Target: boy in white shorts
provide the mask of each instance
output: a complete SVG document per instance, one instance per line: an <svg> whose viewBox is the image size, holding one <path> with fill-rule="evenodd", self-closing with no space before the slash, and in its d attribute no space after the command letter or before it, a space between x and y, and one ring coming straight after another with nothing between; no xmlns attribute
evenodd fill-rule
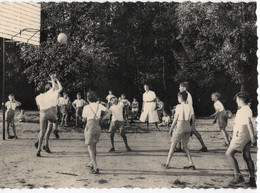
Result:
<svg viewBox="0 0 260 193"><path fill-rule="evenodd" d="M112 113L112 119L110 124L109 133L111 133L110 136L112 148L108 151L111 152L115 151L114 144L114 134L115 134L118 129L124 141L125 146L127 151L131 151L130 147L129 147L127 142L127 138L125 134L124 122L124 118L123 114L124 106L122 103L119 103L117 98L116 97L112 97L111 99L111 103L113 104L110 108L110 113Z"/></svg>
<svg viewBox="0 0 260 193"><path fill-rule="evenodd" d="M256 187L255 173L254 164L251 158L251 154L250 151L251 147L251 143L255 145L256 144L256 140L254 136L254 131L252 121L252 111L248 105L249 101L249 97L248 93L244 92L240 92L236 94L236 102L239 108L239 110L237 111L234 123L233 136L228 149L226 152L226 155L230 162L234 171L234 178L230 183L230 185L234 185L244 183L245 180L240 172L238 164L236 158L234 157L235 153L240 152L238 151L243 152L243 157L247 165L249 172L249 174L250 178L248 183L246 184L252 187Z"/></svg>

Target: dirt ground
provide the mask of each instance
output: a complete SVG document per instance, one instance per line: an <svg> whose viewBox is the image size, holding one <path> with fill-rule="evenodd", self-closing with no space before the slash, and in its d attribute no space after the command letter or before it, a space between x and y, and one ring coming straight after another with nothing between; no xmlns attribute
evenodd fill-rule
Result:
<svg viewBox="0 0 260 193"><path fill-rule="evenodd" d="M52 155L42 151L42 157L36 157L36 151L34 144L37 138L39 129L38 118L38 112L26 112L26 123L20 123L16 122L18 135L19 139L2 140L2 120L0 120L0 132L1 136L0 145L0 188L69 188L137 188L182 188L186 187L201 188L229 188L227 183L233 179L233 173L230 166L225 157L225 152L227 147L224 146L224 139L210 119L198 119L196 122L196 127L208 147L208 152L202 153L198 151L201 147L195 136L192 137L189 144L197 171L181 169L188 164L187 159L184 153L175 153L170 165L170 169L166 170L161 167L161 163L165 163L170 144L170 137L166 127L160 132L156 131L154 125L148 133L142 131L145 125L141 123L135 123L128 130L127 136L132 152L126 152L120 135L115 135L115 143L116 151L112 153L108 153L110 146L109 134L104 130L97 146L98 155L97 159L101 174L97 175L90 174L89 170L86 166L89 160L87 148L84 142L83 129L76 129L72 127L64 128L60 128L60 139L55 139L52 134L49 148L53 151ZM240 168L246 180L248 180L248 173L241 153L237 154L237 156ZM232 126L233 120L230 119L227 130L231 136L232 133ZM252 148L252 157L256 165L256 156L257 148Z"/></svg>

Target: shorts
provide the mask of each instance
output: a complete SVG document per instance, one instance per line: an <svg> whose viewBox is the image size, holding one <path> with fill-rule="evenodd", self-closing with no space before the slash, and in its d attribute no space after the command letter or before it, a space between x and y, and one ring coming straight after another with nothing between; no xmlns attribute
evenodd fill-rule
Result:
<svg viewBox="0 0 260 193"><path fill-rule="evenodd" d="M62 115L67 115L68 114L67 105L63 105L61 106L60 107L60 111Z"/></svg>
<svg viewBox="0 0 260 193"><path fill-rule="evenodd" d="M93 119L89 120L87 120L87 123L84 131L85 139L85 144L89 145L91 144L98 143L101 133L101 128L99 124L99 120Z"/></svg>
<svg viewBox="0 0 260 193"><path fill-rule="evenodd" d="M125 133L124 122L125 121L111 121L111 123L109 129L109 133L116 133L117 130L119 130L120 134L121 134Z"/></svg>
<svg viewBox="0 0 260 193"><path fill-rule="evenodd" d="M56 105L55 107L51 107L47 109L41 110L40 113L40 119L48 120L52 122L58 121L57 120L57 113L58 111Z"/></svg>
<svg viewBox="0 0 260 193"><path fill-rule="evenodd" d="M217 115L216 120L217 118L217 122L219 126L220 131L221 130L226 128L225 127L227 126L227 120L226 111L222 111Z"/></svg>
<svg viewBox="0 0 260 193"><path fill-rule="evenodd" d="M176 143L176 144L180 142L184 143L182 144L187 144L189 140L191 132L190 123L189 121L178 121L177 124L177 128L173 131L171 141L172 143Z"/></svg>
<svg viewBox="0 0 260 193"><path fill-rule="evenodd" d="M14 121L15 111L11 109L8 109L6 112L6 121L9 122L14 123Z"/></svg>
<svg viewBox="0 0 260 193"><path fill-rule="evenodd" d="M239 151L243 151L246 145L251 141L250 134L248 130L247 125L243 125L241 126L235 126L233 133L233 136L228 149L231 149Z"/></svg>
<svg viewBox="0 0 260 193"><path fill-rule="evenodd" d="M78 116L82 117L83 107L78 107L76 110L76 116Z"/></svg>

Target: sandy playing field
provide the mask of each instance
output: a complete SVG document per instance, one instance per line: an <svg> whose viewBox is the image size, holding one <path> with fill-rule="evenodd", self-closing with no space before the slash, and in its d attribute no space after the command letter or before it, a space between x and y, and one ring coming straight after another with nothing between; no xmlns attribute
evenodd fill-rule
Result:
<svg viewBox="0 0 260 193"><path fill-rule="evenodd" d="M133 129L129 128L127 136L132 152L126 152L120 135L115 135L115 142L116 152L108 153L110 146L109 134L105 131L102 133L100 141L97 146L98 154L97 159L101 174L97 175L90 174L87 165L89 158L83 136L83 129L75 129L72 127L64 128L60 128L60 139L55 139L53 134L51 137L50 148L53 154L48 154L42 150L42 158L36 157L36 151L34 144L37 138L39 129L38 118L38 112L27 112L27 123L16 123L19 140L2 140L2 120L0 128L1 130L0 151L0 188L38 188L42 187L63 188L78 188L82 187L89 188L122 188L120 187L132 188L136 187L143 188L167 188L176 187L215 188L228 187L228 182L232 180L233 173L225 156L226 147L224 147L224 141L221 135L209 119L198 119L196 123L196 128L201 134L209 150L205 153L197 152L201 147L195 136L192 137L189 144L197 171L181 169L187 164L187 159L184 153L176 153L172 160L170 169L166 170L161 167L161 163L166 161L170 143L170 137L165 127L160 133L153 126L150 132L146 133L141 129L146 125L139 123L133 124ZM248 174L241 154L237 154L239 165L246 180L248 180ZM233 120L229 120L228 133L232 135L232 124ZM252 152L253 159L256 164L256 155L257 149L253 147Z"/></svg>

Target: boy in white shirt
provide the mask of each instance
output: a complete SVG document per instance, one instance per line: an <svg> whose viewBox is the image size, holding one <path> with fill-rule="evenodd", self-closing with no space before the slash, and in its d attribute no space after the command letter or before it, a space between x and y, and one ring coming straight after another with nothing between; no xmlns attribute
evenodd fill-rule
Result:
<svg viewBox="0 0 260 193"><path fill-rule="evenodd" d="M106 98L107 102L107 108L109 109L111 105L112 105L110 100L111 100L112 97L115 97L113 94L112 90L109 90L109 93Z"/></svg>
<svg viewBox="0 0 260 193"><path fill-rule="evenodd" d="M63 97L61 97L60 96L59 101L61 116L61 125L62 127L63 123L66 128L68 125L67 120L68 122L68 106L69 98L67 93L65 91L63 94ZM65 125L64 123L65 121Z"/></svg>
<svg viewBox="0 0 260 193"><path fill-rule="evenodd" d="M86 101L81 98L81 94L79 93L77 93L77 98L72 104L74 108L76 111L76 127L80 126L79 125L79 122L83 121L82 120L82 115L83 107L87 104Z"/></svg>
<svg viewBox="0 0 260 193"><path fill-rule="evenodd" d="M87 99L89 103L88 105L84 106L83 113L82 112L83 119L87 121L84 132L85 138L85 142L88 146L88 150L90 157L90 162L87 166L91 168L91 174L98 174L99 170L97 166L96 155L97 155L96 144L98 143L101 133L100 121L102 113L103 112L107 112L108 114L107 108L102 105L97 103L97 98L95 92L91 91L87 93Z"/></svg>
<svg viewBox="0 0 260 193"><path fill-rule="evenodd" d="M35 144L36 149L37 147L37 152L36 156L41 158L41 148L44 137L45 137L45 144L43 148L47 153L51 153L50 149L48 144L50 135L52 131L53 125L54 123L54 132L55 130L57 135L57 110L58 96L59 94L62 90L63 89L58 79L57 79L55 74L50 74L51 82L52 85L48 84L43 89L43 85L39 85L37 89L37 90L41 92L41 94L36 97L36 103L40 112L40 130L38 140ZM45 93L44 91L45 88Z"/></svg>
<svg viewBox="0 0 260 193"><path fill-rule="evenodd" d="M124 141L125 146L127 151L131 151L130 147L128 146L127 139L126 134L125 136L124 119L123 113L124 105L121 103L119 103L117 98L115 97L111 98L112 105L109 110L112 114L112 119L110 124L109 133L111 133L110 136L112 148L108 151L111 152L115 151L114 144L114 135L118 129Z"/></svg>
<svg viewBox="0 0 260 193"><path fill-rule="evenodd" d="M126 96L125 94L121 94L121 100L120 98L119 103L124 107L123 110L124 119L129 125L128 117L130 110L130 108L129 110L131 104L128 100L127 98L126 100Z"/></svg>
<svg viewBox="0 0 260 193"><path fill-rule="evenodd" d="M21 103L17 101L16 101L13 94L11 94L8 96L9 102L8 100L5 104L6 109L7 107L6 114L7 130L8 139L12 139L13 138L18 139L17 135L16 134L16 130L14 122L15 111L17 107L21 105ZM14 136L11 136L9 130L9 126L10 124L13 130Z"/></svg>
<svg viewBox="0 0 260 193"><path fill-rule="evenodd" d="M139 105L138 100L137 102L136 98L133 98L133 101L131 105L132 115L133 113L132 117L132 121L133 123L133 119L138 119Z"/></svg>
<svg viewBox="0 0 260 193"><path fill-rule="evenodd" d="M239 108L236 115L234 122L233 136L228 149L226 152L226 155L230 162L234 171L234 179L230 183L230 185L234 185L244 183L244 178L240 172L238 164L236 159L234 155L238 152L243 152L243 157L247 165L249 173L250 178L247 184L251 187L256 187L256 185L254 163L252 160L250 151L251 149L251 143L256 146L256 140L254 136L254 130L252 120L252 111L248 105L249 103L249 96L247 92L240 92L236 94L236 102Z"/></svg>
<svg viewBox="0 0 260 193"><path fill-rule="evenodd" d="M216 92L212 94L211 98L214 103L215 113L210 116L210 117L214 117L215 119L213 123L218 122L219 129L222 133L225 140L225 146L228 146L230 142L229 139L228 133L226 131L227 121L227 117L225 109L223 105L219 100L219 98L222 96L217 92Z"/></svg>

